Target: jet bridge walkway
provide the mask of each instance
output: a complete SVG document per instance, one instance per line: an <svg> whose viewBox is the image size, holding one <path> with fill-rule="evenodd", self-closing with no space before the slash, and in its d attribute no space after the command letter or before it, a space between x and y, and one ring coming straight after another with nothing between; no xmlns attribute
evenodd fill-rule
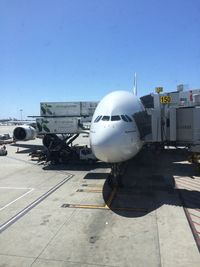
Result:
<svg viewBox="0 0 200 267"><path fill-rule="evenodd" d="M146 127L151 128L150 132L146 134L144 139L147 143L152 144L156 144L162 146L183 146L187 147L189 152L200 154L200 90L191 90L189 91L180 91L162 94L153 94L141 97L141 100L144 106L149 117L146 121ZM139 122L142 119L138 119Z"/></svg>

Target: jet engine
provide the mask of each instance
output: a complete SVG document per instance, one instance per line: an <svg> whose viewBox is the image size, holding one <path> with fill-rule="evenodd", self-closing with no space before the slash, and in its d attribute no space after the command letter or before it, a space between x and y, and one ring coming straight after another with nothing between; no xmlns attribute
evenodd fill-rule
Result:
<svg viewBox="0 0 200 267"><path fill-rule="evenodd" d="M16 127L13 132L13 137L15 140L22 141L32 140L36 138L36 129L31 126L25 125L21 125L23 126Z"/></svg>

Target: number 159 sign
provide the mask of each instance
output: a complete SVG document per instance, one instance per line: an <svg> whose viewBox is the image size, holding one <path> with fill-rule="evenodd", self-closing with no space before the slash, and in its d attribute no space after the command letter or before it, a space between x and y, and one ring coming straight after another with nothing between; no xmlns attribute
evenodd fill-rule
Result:
<svg viewBox="0 0 200 267"><path fill-rule="evenodd" d="M171 97L169 96L160 96L160 103L163 104L167 104L171 103Z"/></svg>

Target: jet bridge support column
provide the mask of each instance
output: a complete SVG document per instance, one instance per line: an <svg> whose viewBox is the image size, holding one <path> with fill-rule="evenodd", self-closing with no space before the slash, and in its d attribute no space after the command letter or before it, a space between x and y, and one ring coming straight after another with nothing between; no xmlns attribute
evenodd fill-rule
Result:
<svg viewBox="0 0 200 267"><path fill-rule="evenodd" d="M161 113L160 109L156 109L152 110L152 142L160 142L162 141L161 134Z"/></svg>
<svg viewBox="0 0 200 267"><path fill-rule="evenodd" d="M176 140L176 123L177 125L176 120L176 108L170 108L169 111L169 126L170 130L169 137L169 141L175 142Z"/></svg>

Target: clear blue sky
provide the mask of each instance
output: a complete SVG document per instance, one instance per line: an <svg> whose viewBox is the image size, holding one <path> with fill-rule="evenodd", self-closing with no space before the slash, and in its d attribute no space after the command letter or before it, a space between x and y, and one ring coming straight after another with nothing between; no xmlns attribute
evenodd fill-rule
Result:
<svg viewBox="0 0 200 267"><path fill-rule="evenodd" d="M138 77L138 85L139 95L147 94L154 91L155 86L163 86L166 91L175 90L178 83L189 84L190 88L200 88L200 0L194 0L48 0L0 0L0 89L1 95L0 118L11 117L21 118L19 109L23 109L23 117L30 115L39 115L39 103L43 101L79 101L99 100L106 94L114 90L120 89L131 90L133 86L133 77L136 70Z"/></svg>

